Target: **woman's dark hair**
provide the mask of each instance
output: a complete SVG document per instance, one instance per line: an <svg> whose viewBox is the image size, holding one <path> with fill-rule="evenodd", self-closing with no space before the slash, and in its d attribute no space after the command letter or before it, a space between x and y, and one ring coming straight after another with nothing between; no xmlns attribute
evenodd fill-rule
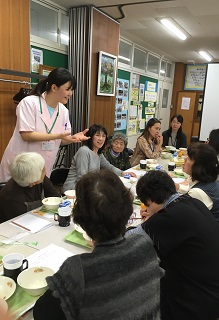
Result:
<svg viewBox="0 0 219 320"><path fill-rule="evenodd" d="M214 129L210 132L209 139L209 145L211 145L216 151L218 156L219 152L219 129Z"/></svg>
<svg viewBox="0 0 219 320"><path fill-rule="evenodd" d="M218 162L216 150L211 146L208 144L197 142L195 142L188 146L187 150L188 156L194 162L191 169L191 176L193 181L196 180L206 183L208 182L212 182L216 180L218 175Z"/></svg>
<svg viewBox="0 0 219 320"><path fill-rule="evenodd" d="M107 142L107 132L105 128L101 125L93 124L89 129L89 130L85 135L91 138L83 142L83 145L85 145L90 148L89 149L93 150L93 137L96 133L100 133L102 131L106 136L105 142L104 143L102 147L98 150L98 154L102 153L102 152L104 149Z"/></svg>
<svg viewBox="0 0 219 320"><path fill-rule="evenodd" d="M173 115L170 121L171 124L175 117L177 120L177 121L181 123L181 125L177 132L176 139L181 139L182 131L183 118L182 115L178 114L174 114L176 115ZM172 132L172 128L171 125L167 131L168 136L171 137Z"/></svg>
<svg viewBox="0 0 219 320"><path fill-rule="evenodd" d="M99 242L115 239L121 235L124 235L126 230L126 225L133 211L131 193L124 185L117 175L111 171L105 170L99 170L101 171L87 173L76 183L76 201L73 210L73 221L81 226L92 239Z"/></svg>
<svg viewBox="0 0 219 320"><path fill-rule="evenodd" d="M156 118L151 118L147 123L145 128L142 134L141 135L141 136L145 136L144 137L149 144L149 136L150 138L149 128L153 127L156 123L160 123L161 125L161 121ZM155 144L158 144L157 139L154 139Z"/></svg>
<svg viewBox="0 0 219 320"><path fill-rule="evenodd" d="M149 200L158 204L161 204L168 200L170 196L176 193L176 188L174 183L172 179L166 172L162 171L149 171L149 172L140 178L137 184L136 189L137 194L141 201L142 202L147 206L147 201Z"/></svg>
<svg viewBox="0 0 219 320"><path fill-rule="evenodd" d="M74 90L76 87L76 80L75 78L67 69L63 68L55 68L57 69L53 69L46 78L40 81L39 82L36 86L30 93L30 95L36 95L40 96L42 93L46 91L48 93L51 89L52 85L54 84L58 87L62 86L63 85L68 82L70 82L72 90Z"/></svg>
<svg viewBox="0 0 219 320"><path fill-rule="evenodd" d="M171 123L174 119L175 117L179 123L180 122L182 125L183 123L183 116L179 114L174 114L176 115L173 115L170 121Z"/></svg>

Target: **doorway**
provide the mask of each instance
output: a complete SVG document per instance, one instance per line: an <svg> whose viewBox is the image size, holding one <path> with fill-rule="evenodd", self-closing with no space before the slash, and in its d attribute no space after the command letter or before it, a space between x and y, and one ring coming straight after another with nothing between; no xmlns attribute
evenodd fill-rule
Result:
<svg viewBox="0 0 219 320"><path fill-rule="evenodd" d="M169 128L170 114L171 107L172 89L172 84L173 83L162 80L160 80L158 84L158 94L157 111L157 115L156 113L157 118L161 121L161 132L168 129Z"/></svg>

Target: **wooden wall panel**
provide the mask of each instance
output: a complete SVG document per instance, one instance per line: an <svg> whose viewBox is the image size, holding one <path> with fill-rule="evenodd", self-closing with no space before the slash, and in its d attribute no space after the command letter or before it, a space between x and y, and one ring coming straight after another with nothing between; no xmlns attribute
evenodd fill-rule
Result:
<svg viewBox="0 0 219 320"><path fill-rule="evenodd" d="M175 114L176 114L177 105L178 93L179 91L183 91L184 89L184 85L186 70L186 66L185 64L180 62L181 63L176 62L178 63L175 63L175 68L173 85L172 98L172 106L173 106L171 110L170 119Z"/></svg>
<svg viewBox="0 0 219 320"><path fill-rule="evenodd" d="M0 0L0 8L2 9L0 13L0 69L7 69L25 72L30 72L30 1L28 0ZM13 97L24 85L0 81L0 158L1 158L13 132L16 120L16 106L13 101ZM0 74L0 78L24 81L28 81L31 79Z"/></svg>
<svg viewBox="0 0 219 320"><path fill-rule="evenodd" d="M95 9L93 9L93 22L92 39L91 80L90 110L89 119L89 126L95 123L100 124L106 127L108 134L112 133L114 130L114 124L115 110L116 96L97 96L98 60L99 51L103 51L113 55L118 56L119 44L119 36L120 28L119 23L116 22L102 13Z"/></svg>

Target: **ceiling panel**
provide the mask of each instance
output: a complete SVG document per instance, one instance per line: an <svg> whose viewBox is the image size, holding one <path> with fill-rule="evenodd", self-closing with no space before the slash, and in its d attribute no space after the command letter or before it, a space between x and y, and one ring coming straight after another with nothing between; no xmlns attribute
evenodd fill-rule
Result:
<svg viewBox="0 0 219 320"><path fill-rule="evenodd" d="M124 4L123 9L126 18L120 20L121 36L128 38L136 43L160 54L174 61L187 63L187 60L193 60L197 63L205 63L204 59L198 54L197 50L208 50L213 57L215 62L219 62L219 0L188 0L164 1L147 4L136 4L137 0L128 1L128 0L109 1L103 0L95 0L91 1L83 0L54 0L53 2L57 3L62 6L68 8L74 6L91 4L109 14L116 19L121 17L117 7L110 8L102 8L105 6ZM170 17L189 33L190 37L184 41L179 40L162 26L156 19ZM126 5L126 4L135 3L132 5Z"/></svg>

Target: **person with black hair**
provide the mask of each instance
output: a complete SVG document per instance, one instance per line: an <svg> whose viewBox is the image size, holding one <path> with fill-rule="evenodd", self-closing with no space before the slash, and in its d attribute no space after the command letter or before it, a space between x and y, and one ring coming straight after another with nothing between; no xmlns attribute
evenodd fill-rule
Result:
<svg viewBox="0 0 219 320"><path fill-rule="evenodd" d="M219 181L217 181L219 170L219 164L216 152L214 148L208 144L197 142L188 146L187 151L188 156L185 160L183 167L183 172L189 175L187 180L188 184L176 184L176 187L179 192L183 194L188 192L191 197L198 199L203 202L212 213L219 223Z"/></svg>
<svg viewBox="0 0 219 320"><path fill-rule="evenodd" d="M182 147L185 148L187 147L187 139L186 135L182 131L183 118L182 115L178 114L176 114L171 118L170 123L170 128L162 133L163 138L163 142L162 146L164 147L168 145L168 146L172 146L178 149Z"/></svg>
<svg viewBox="0 0 219 320"><path fill-rule="evenodd" d="M151 215L144 223L135 229L129 230L128 233L144 233L150 236L154 243L158 255L161 261L161 265L165 270L165 274L161 280L161 320L217 320L219 315L219 225L206 207L202 202L187 195L179 195L176 190L174 182L166 172L162 171L150 171L139 179L136 188L137 194L142 203L144 203L147 209L146 216ZM144 211L141 216L145 216Z"/></svg>
<svg viewBox="0 0 219 320"><path fill-rule="evenodd" d="M45 294L38 299L33 309L34 320L62 320L66 319L95 320L110 320L115 319L138 320L148 319L160 320L160 278L162 274L158 262L157 256L150 238L140 235L124 236L128 220L133 211L132 202L132 197L129 191L115 174L107 170L101 170L97 172L90 172L83 176L76 184L76 200L73 210L73 221L82 227L93 241L94 248L92 252L72 256L66 260L55 275L51 277L47 277L48 289Z"/></svg>
<svg viewBox="0 0 219 320"><path fill-rule="evenodd" d="M210 133L208 141L209 145L211 145L216 151L218 159L219 159L219 129L213 129Z"/></svg>
<svg viewBox="0 0 219 320"><path fill-rule="evenodd" d="M16 127L2 158L0 169L0 181L5 182L10 179L9 164L16 155L22 152L36 152L42 155L45 160L46 172L47 176L50 176L60 144L69 144L73 142L78 142L89 139L85 134L88 129L78 133L71 135L71 125L69 119L69 114L68 109L64 106L72 95L73 91L76 87L76 80L66 68L56 68L49 73L48 77L40 81L35 88L31 91L30 95L21 100L17 107L16 113L17 117Z"/></svg>
<svg viewBox="0 0 219 320"><path fill-rule="evenodd" d="M140 160L147 159L156 159L160 156L162 147L163 139L162 135L160 134L161 126L161 121L156 118L151 118L147 123L145 128L142 134L138 137L134 151L134 152L130 160L131 166L135 166L139 164Z"/></svg>
<svg viewBox="0 0 219 320"><path fill-rule="evenodd" d="M105 147L107 139L107 131L102 125L94 124L88 129L90 130L85 134L91 138L83 142L83 146L79 148L79 149L76 153L72 159L71 166L66 180L63 186L63 191L74 189L77 181L85 174L91 171L97 171L101 169L106 169L110 170L115 173L119 176L123 176L125 173L120 169L115 167L109 163L102 153ZM130 175L136 177L135 173L129 172Z"/></svg>

